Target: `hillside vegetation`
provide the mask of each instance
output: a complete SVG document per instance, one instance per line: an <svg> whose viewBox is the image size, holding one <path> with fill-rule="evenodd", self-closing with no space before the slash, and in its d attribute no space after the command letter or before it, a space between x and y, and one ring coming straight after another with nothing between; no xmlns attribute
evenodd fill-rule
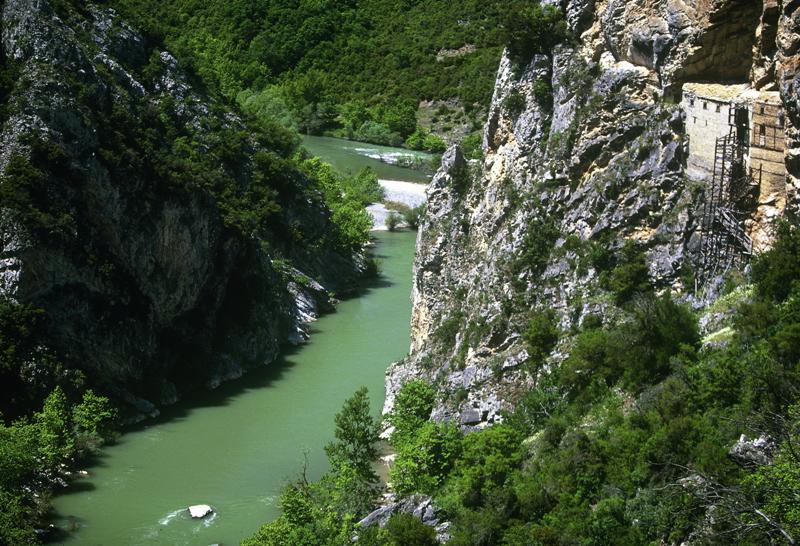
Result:
<svg viewBox="0 0 800 546"><path fill-rule="evenodd" d="M463 2L362 0L328 1L275 0L203 1L118 0L109 2L166 44L182 59L191 64L204 81L227 96L276 115L285 123L312 134L335 130L337 135L389 144L401 144L417 131L417 109L420 101L458 99L464 115L478 128L479 113L488 106L504 36L503 22L508 13L508 2L468 0ZM408 142L415 147L425 147L423 139L417 138ZM428 142L427 149L443 151L438 143ZM439 113L440 117L454 115L445 106Z"/></svg>

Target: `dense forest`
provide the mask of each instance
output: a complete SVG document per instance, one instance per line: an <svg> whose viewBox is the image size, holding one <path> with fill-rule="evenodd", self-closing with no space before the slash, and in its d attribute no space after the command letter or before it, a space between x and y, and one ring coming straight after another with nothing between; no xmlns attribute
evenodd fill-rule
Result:
<svg viewBox="0 0 800 546"><path fill-rule="evenodd" d="M442 141L428 136L426 129L418 128L418 106L423 101L452 101L449 107L442 102L432 114L442 118L440 127L445 134L451 124L462 123L477 131L492 93L494 78L505 34L503 23L510 12L508 3L493 1L448 2L443 0L394 2L376 0L320 1L276 0L264 1L121 1L109 2L191 65L203 80L229 98L236 98L250 111L282 120L286 124L305 133L319 134L326 132L349 138L396 145L407 142L410 147L442 152Z"/></svg>

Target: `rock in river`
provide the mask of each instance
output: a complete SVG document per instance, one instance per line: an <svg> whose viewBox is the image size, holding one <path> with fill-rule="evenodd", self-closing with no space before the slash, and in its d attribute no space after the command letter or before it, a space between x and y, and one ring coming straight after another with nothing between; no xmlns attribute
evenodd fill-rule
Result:
<svg viewBox="0 0 800 546"><path fill-rule="evenodd" d="M203 504L199 505L193 505L188 508L190 514L192 518L203 518L208 515L213 513L213 509L208 505Z"/></svg>

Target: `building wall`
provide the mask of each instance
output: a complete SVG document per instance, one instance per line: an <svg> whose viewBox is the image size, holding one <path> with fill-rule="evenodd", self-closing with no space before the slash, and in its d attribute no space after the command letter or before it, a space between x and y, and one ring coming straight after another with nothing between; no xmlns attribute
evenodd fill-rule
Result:
<svg viewBox="0 0 800 546"><path fill-rule="evenodd" d="M749 229L756 251L767 247L772 237L771 228L776 218L782 215L786 205L787 193L787 177L785 163L785 130L784 113L778 93L761 93L753 102L751 108L751 128L749 158L749 166L755 180L760 182L758 205Z"/></svg>
<svg viewBox="0 0 800 546"><path fill-rule="evenodd" d="M729 120L730 102L724 100L701 96L689 91L683 91L682 107L686 113L686 131L689 138L689 157L687 165L687 174L693 179L711 179L713 172L716 138L727 135L730 131Z"/></svg>

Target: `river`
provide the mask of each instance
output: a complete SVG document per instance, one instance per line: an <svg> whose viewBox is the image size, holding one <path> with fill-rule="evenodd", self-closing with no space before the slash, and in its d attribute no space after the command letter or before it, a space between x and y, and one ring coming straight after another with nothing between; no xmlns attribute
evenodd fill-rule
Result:
<svg viewBox="0 0 800 546"><path fill-rule="evenodd" d="M421 161L429 163L434 160L434 156L427 153L339 139L329 137L303 136L303 146L314 155L319 156L342 172L354 174L363 167L368 166L374 170L379 179L396 180L420 183L428 183L431 177L423 171L406 168L391 164L386 161L396 161L400 158L415 158Z"/></svg>
<svg viewBox="0 0 800 546"><path fill-rule="evenodd" d="M333 418L346 398L362 385L369 388L373 410L378 415L382 404L384 371L389 363L407 354L409 339L411 268L415 242L415 232L375 232L375 252L381 263L382 277L359 297L343 301L334 313L322 317L313 325L311 342L289 352L276 362L237 381L166 409L160 419L125 433L115 445L107 447L87 475L53 499L59 528L70 529L63 544L116 546L131 545L234 545L278 514L277 500L283 485L300 474L306 456L308 477L315 480L328 469L323 446L333 438ZM210 504L217 513L203 521L189 519L185 508L194 504ZM355 158L350 165L356 170L363 161Z"/></svg>

